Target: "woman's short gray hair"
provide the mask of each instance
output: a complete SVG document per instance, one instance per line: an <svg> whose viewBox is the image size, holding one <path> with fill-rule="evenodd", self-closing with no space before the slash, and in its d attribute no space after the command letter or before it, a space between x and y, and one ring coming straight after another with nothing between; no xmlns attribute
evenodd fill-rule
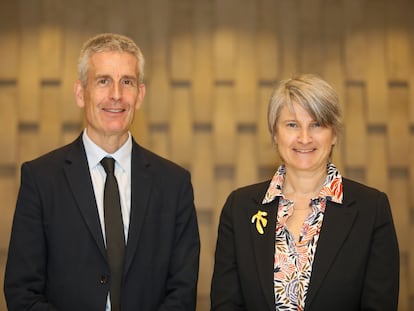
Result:
<svg viewBox="0 0 414 311"><path fill-rule="evenodd" d="M276 126L282 109L286 104L289 109L293 110L293 101L303 107L315 120L323 126L331 127L336 135L340 136L342 132L342 116L337 93L327 82L316 75L310 74L300 74L286 80L281 81L274 90L271 96L268 107L268 126L273 142L276 132Z"/></svg>
<svg viewBox="0 0 414 311"><path fill-rule="evenodd" d="M91 38L85 42L81 50L78 62L78 78L81 82L82 86L86 87L89 67L89 60L93 54L101 52L110 52L114 51L119 52L126 52L131 54L137 58L137 75L139 83L143 83L145 62L144 57L140 49L132 39L122 35L110 33L102 33L104 34L99 34Z"/></svg>

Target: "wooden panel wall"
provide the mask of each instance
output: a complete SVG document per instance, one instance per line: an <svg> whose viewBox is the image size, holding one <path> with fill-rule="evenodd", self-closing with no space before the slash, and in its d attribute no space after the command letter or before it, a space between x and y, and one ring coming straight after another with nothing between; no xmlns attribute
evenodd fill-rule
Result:
<svg viewBox="0 0 414 311"><path fill-rule="evenodd" d="M313 72L321 75L333 84L340 94L346 125L344 136L334 155L334 161L345 176L361 181L387 192L391 201L401 249L401 280L400 311L414 310L414 249L411 238L414 233L414 136L414 23L410 15L414 8L411 0L156 0L85 1L81 0L18 0L0 2L0 133L0 245L0 282L1 286L13 211L18 188L20 164L75 138L83 127L82 115L74 103L72 89L76 74L76 62L81 43L96 32L119 32L133 37L142 48L147 60L146 74L147 96L133 126L133 134L141 144L189 169L192 174L202 242L198 311L209 310L209 290L217 227L218 215L226 197L235 187L270 178L279 162L268 135L266 123L266 107L274 82L298 72ZM4 299L0 294L0 310L6 310Z"/></svg>

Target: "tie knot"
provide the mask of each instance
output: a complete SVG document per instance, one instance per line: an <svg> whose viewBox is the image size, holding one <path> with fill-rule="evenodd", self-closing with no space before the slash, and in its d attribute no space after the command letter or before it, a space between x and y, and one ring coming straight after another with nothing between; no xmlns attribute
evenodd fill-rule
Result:
<svg viewBox="0 0 414 311"><path fill-rule="evenodd" d="M109 157L104 157L100 162L104 168L106 173L109 175L110 174L114 174L114 170L115 160L113 158Z"/></svg>

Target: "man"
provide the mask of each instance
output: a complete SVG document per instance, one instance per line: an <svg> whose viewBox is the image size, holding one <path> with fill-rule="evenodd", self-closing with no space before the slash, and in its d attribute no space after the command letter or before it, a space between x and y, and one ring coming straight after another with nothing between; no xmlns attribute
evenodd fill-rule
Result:
<svg viewBox="0 0 414 311"><path fill-rule="evenodd" d="M74 91L77 105L85 110L86 127L82 134L72 143L22 165L21 172L21 183L16 206L6 268L4 292L9 310L83 310L87 311L122 310L195 310L200 244L190 175L187 171L139 146L132 137L129 131L135 112L142 104L145 94L145 87L143 83L144 59L140 50L130 38L113 34L100 34L86 42L80 54L78 69L79 79L75 84ZM106 157L115 167L115 177L106 166Z"/></svg>

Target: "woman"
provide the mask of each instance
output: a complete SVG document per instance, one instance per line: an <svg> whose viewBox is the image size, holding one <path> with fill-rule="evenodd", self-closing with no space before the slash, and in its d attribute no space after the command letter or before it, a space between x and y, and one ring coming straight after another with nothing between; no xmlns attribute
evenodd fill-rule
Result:
<svg viewBox="0 0 414 311"><path fill-rule="evenodd" d="M385 193L342 177L340 173L331 161L331 153L341 132L342 121L337 94L328 83L314 75L301 75L282 81L271 97L268 110L268 124L272 139L277 147L282 163L271 180L239 189L232 192L224 205L220 219L211 292L211 310L247 310L251 311L276 310L291 311L295 310L318 311L397 310L399 279L399 250L388 199Z"/></svg>

